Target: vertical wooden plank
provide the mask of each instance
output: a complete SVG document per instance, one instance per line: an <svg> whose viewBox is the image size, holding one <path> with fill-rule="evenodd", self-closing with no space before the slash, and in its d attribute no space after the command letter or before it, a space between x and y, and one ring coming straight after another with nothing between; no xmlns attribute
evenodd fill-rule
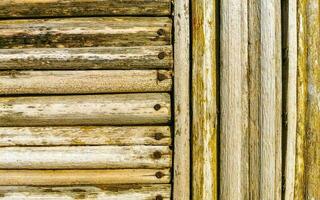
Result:
<svg viewBox="0 0 320 200"><path fill-rule="evenodd" d="M217 111L217 47L216 39L217 21L216 17L217 1L215 0L192 0L192 14L193 34L192 42L193 50L192 54L193 58L192 73L192 107L193 105L192 139L193 143L192 148L192 159L193 172L192 189L192 200L217 200Z"/></svg>
<svg viewBox="0 0 320 200"><path fill-rule="evenodd" d="M294 200L294 194L295 171L296 153L296 147L297 125L297 72L297 7L297 0L286 0L284 5L285 7L285 14L286 22L283 26L285 30L283 31L285 39L284 47L287 53L285 60L286 60L284 68L286 68L287 77L286 88L286 108L287 118L286 137L287 141L286 142L285 153L285 181L284 200Z"/></svg>
<svg viewBox="0 0 320 200"><path fill-rule="evenodd" d="M227 0L221 2L221 80L221 162L220 166L221 172L220 185L220 197L222 200L237 199L248 199L248 153L247 146L248 112L247 69L248 60L247 44L248 46L247 0Z"/></svg>
<svg viewBox="0 0 320 200"><path fill-rule="evenodd" d="M281 31L278 25L280 22L280 1L272 0L261 0L261 13L260 17L261 21L261 94L260 117L261 143L261 178L260 199L281 199L281 120L281 44L279 45L281 35Z"/></svg>
<svg viewBox="0 0 320 200"><path fill-rule="evenodd" d="M189 12L189 1L183 0L175 0L174 25L175 29L174 56L175 76L174 81L174 97L175 101L174 110L175 114L174 143L174 168L173 191L173 200L190 200L190 128L189 103L190 97L189 92L190 88L189 87L190 75L189 71L190 59L190 43Z"/></svg>

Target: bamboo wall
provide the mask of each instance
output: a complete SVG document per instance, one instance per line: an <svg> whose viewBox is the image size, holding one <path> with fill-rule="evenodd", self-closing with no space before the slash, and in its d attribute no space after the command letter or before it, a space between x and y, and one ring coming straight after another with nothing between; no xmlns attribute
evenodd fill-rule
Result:
<svg viewBox="0 0 320 200"><path fill-rule="evenodd" d="M85 0L62 1L58 0L15 0L0 2L0 183L0 199L110 199L159 200L172 198L173 138L172 114L173 70L173 31L172 2L168 0L151 1L147 0Z"/></svg>

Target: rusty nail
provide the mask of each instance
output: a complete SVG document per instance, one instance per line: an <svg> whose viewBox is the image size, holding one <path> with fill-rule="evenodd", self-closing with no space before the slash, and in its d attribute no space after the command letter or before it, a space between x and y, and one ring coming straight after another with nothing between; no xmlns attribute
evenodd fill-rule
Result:
<svg viewBox="0 0 320 200"><path fill-rule="evenodd" d="M165 55L165 52L160 52L158 55L159 60L160 59L164 59Z"/></svg>
<svg viewBox="0 0 320 200"><path fill-rule="evenodd" d="M160 36L165 34L165 31L163 29L159 29L157 32L158 36L159 34Z"/></svg>
<svg viewBox="0 0 320 200"><path fill-rule="evenodd" d="M161 140L163 138L163 134L161 133L156 133L155 136L156 141L157 140Z"/></svg>
<svg viewBox="0 0 320 200"><path fill-rule="evenodd" d="M156 198L156 200L163 200L163 197L161 195L157 195Z"/></svg>
<svg viewBox="0 0 320 200"><path fill-rule="evenodd" d="M154 107L155 110L157 111L161 109L161 105L160 104L156 104Z"/></svg>
<svg viewBox="0 0 320 200"><path fill-rule="evenodd" d="M160 151L156 151L153 153L153 157L156 159L160 159L162 157L162 153Z"/></svg>
<svg viewBox="0 0 320 200"><path fill-rule="evenodd" d="M163 177L165 175L163 173L159 171L160 172L156 172L155 176L159 179Z"/></svg>

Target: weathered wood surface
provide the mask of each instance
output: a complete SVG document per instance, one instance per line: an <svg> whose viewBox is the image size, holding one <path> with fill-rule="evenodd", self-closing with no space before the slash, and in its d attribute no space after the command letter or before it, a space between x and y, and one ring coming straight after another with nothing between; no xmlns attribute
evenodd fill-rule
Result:
<svg viewBox="0 0 320 200"><path fill-rule="evenodd" d="M212 0L192 0L193 5L192 10L193 37L192 41L193 47L192 82L193 115L192 132L193 137L192 142L192 153L193 157L192 164L193 168L192 173L192 200L216 200L218 197L217 181L218 183L217 168L218 164L217 155L217 84L217 31L217 15L216 11L217 7L216 1Z"/></svg>
<svg viewBox="0 0 320 200"><path fill-rule="evenodd" d="M297 127L297 98L298 84L297 79L298 75L297 66L297 49L298 45L297 40L297 30L298 32L297 23L297 0L286 0L283 6L284 10L281 11L285 14L283 18L285 21L283 24L283 32L285 35L283 42L284 47L283 48L287 49L287 54L284 55L285 61L286 61L283 66L284 72L287 77L287 81L283 80L283 83L287 85L285 85L285 92L286 97L283 101L286 103L287 121L287 127L284 127L286 131L286 146L282 146L285 151L285 171L284 178L285 176L284 193L284 200L294 200L295 183L296 153Z"/></svg>
<svg viewBox="0 0 320 200"><path fill-rule="evenodd" d="M121 15L143 15L162 16L171 14L171 0L158 0L156 1L144 0L85 0L87 1L79 0L64 1L58 0L5 0L0 2L0 18L29 17L38 17L71 16L80 16Z"/></svg>
<svg viewBox="0 0 320 200"><path fill-rule="evenodd" d="M0 98L0 126L31 126L48 125L52 126L57 125L107 125L150 124L165 124L170 122L171 114L170 95L166 93L138 93L136 94L82 95L78 96L47 96L25 97L6 97Z"/></svg>
<svg viewBox="0 0 320 200"><path fill-rule="evenodd" d="M78 69L148 69L171 69L173 66L172 46L145 46L141 47L117 47L75 48L41 48L19 49L0 49L0 70L46 69Z"/></svg>
<svg viewBox="0 0 320 200"><path fill-rule="evenodd" d="M116 170L0 170L0 185L3 186L56 186L65 185L63 186L72 185L74 186L79 185L95 185L118 184L146 184L169 183L171 177L169 169L161 169L163 170L155 169L118 169Z"/></svg>
<svg viewBox="0 0 320 200"><path fill-rule="evenodd" d="M261 137L261 164L260 179L261 183L260 188L260 199L271 199L280 200L282 191L282 165L281 161L282 155L281 149L282 133L281 127L282 123L282 101L281 82L282 76L281 70L282 66L281 45L281 12L280 1L276 1L262 0L260 5L261 43L261 87L260 118L259 122Z"/></svg>
<svg viewBox="0 0 320 200"><path fill-rule="evenodd" d="M94 145L98 146L103 145L147 145L168 146L172 143L170 126L130 126L126 127L122 126L117 127L115 126L84 126L82 127L0 127L0 147L19 146L67 146L90 145Z"/></svg>
<svg viewBox="0 0 320 200"><path fill-rule="evenodd" d="M221 111L220 130L221 137L220 142L221 151L220 158L220 196L221 200L242 199L249 199L248 192L249 188L248 171L248 164L249 160L248 149L248 77L248 54L247 50L248 42L248 12L247 8L248 4L247 0L238 0L236 1L221 1L221 30L220 35L221 43L220 97L220 107Z"/></svg>
<svg viewBox="0 0 320 200"><path fill-rule="evenodd" d="M320 42L320 2L316 0L298 1L298 68L298 122L296 170L295 195L295 199L320 199L320 191L319 187L320 183L320 99L320 54L319 50Z"/></svg>
<svg viewBox="0 0 320 200"><path fill-rule="evenodd" d="M191 159L190 144L190 80L190 27L190 18L189 20L190 8L189 1L183 0L175 0L174 3L175 8L174 15L174 33L175 37L174 46L174 64L175 68L174 75L175 73L174 84L174 117L175 121L174 126L174 136L175 140L174 145L174 167L173 172L174 176L173 183L173 200L190 200L190 179L191 170L190 163Z"/></svg>
<svg viewBox="0 0 320 200"><path fill-rule="evenodd" d="M172 76L170 71L158 70L91 70L89 71L0 71L0 95L32 94L96 94L103 93L144 92L167 92L171 91L172 85Z"/></svg>
<svg viewBox="0 0 320 200"><path fill-rule="evenodd" d="M148 46L171 45L171 34L172 22L170 18L162 17L155 18L147 17L101 17L99 18L69 18L47 19L23 20L6 20L0 21L0 48L32 48L57 47L61 48L64 47L68 48L75 47L91 47L114 46Z"/></svg>
<svg viewBox="0 0 320 200"><path fill-rule="evenodd" d="M100 200L153 200L157 199L170 200L171 194L171 186L168 184L158 184L140 185L134 184L136 185L112 185L90 186L82 186L60 187L38 187L16 186L4 186L0 187L0 199L11 200L37 200L41 199L68 200L77 200L81 199Z"/></svg>
<svg viewBox="0 0 320 200"><path fill-rule="evenodd" d="M4 147L0 148L0 169L112 169L135 168L167 168L171 167L172 157L170 147L158 146L144 146L141 145L137 146L89 146L67 147Z"/></svg>

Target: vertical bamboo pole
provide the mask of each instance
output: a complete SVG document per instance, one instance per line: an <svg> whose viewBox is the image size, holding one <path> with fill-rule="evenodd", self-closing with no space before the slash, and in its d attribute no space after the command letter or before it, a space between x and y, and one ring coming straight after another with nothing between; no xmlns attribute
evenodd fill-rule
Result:
<svg viewBox="0 0 320 200"><path fill-rule="evenodd" d="M320 43L320 0L302 0L298 2L298 86L298 124L296 156L296 170L294 198L297 199L320 199L320 191L319 187L320 183L320 116L320 62L320 53L319 49Z"/></svg>
<svg viewBox="0 0 320 200"><path fill-rule="evenodd" d="M175 115L174 144L174 168L173 191L173 200L190 200L190 127L189 104L190 97L189 94L190 86L189 82L190 78L189 76L190 54L189 56L190 40L189 15L189 1L183 0L175 0L174 23L175 32L174 53L175 78L174 79L174 98L175 102L174 109Z"/></svg>
<svg viewBox="0 0 320 200"><path fill-rule="evenodd" d="M297 86L298 84L297 79L298 75L297 66L297 0L287 0L285 4L285 13L286 23L283 25L286 30L284 31L285 35L285 42L284 44L287 51L286 60L285 66L288 79L286 83L286 110L287 114L286 143L285 164L285 189L284 194L285 200L293 200L294 198L295 167L296 155L296 147L297 125Z"/></svg>
<svg viewBox="0 0 320 200"><path fill-rule="evenodd" d="M308 73L308 98L307 121L307 126L305 142L305 157L306 169L305 173L306 183L305 187L306 189L305 198L311 200L316 199L320 199L320 49L319 51L320 43L320 0L308 0L306 7L307 11L306 19L307 27L307 33L308 31L307 39L308 59L307 57Z"/></svg>
<svg viewBox="0 0 320 200"><path fill-rule="evenodd" d="M261 179L260 198L268 200L281 199L281 137L281 80L281 31L278 25L281 24L280 19L280 1L276 0L261 0L260 10L261 39L261 83L260 116L261 149Z"/></svg>
<svg viewBox="0 0 320 200"><path fill-rule="evenodd" d="M193 49L192 53L193 57L192 90L193 121L192 125L193 143L192 147L193 157L193 162L192 200L217 200L217 86L216 82L217 72L217 61L216 34L217 26L216 11L217 7L216 0L192 0L192 14L193 34L192 43Z"/></svg>
<svg viewBox="0 0 320 200"><path fill-rule="evenodd" d="M220 197L222 200L237 199L248 199L248 153L247 144L248 108L247 67L247 60L248 56L247 47L248 43L247 0L221 0L221 7L221 76L221 94L221 157L220 170L221 168L220 189Z"/></svg>

